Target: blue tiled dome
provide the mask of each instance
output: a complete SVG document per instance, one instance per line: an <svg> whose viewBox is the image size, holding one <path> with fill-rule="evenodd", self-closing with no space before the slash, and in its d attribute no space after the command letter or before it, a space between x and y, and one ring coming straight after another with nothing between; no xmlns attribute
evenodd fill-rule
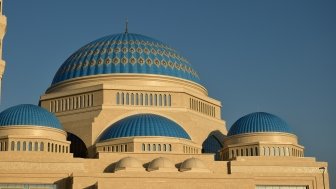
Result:
<svg viewBox="0 0 336 189"><path fill-rule="evenodd" d="M111 125L101 136L100 141L116 138L126 137L143 136L161 136L181 138L190 139L190 137L184 129L176 123L164 117L158 115L150 114L136 114L138 115L133 115L125 118Z"/></svg>
<svg viewBox="0 0 336 189"><path fill-rule="evenodd" d="M104 74L154 74L171 76L188 80L198 83L200 82L199 78L196 72L185 58L180 55L173 49L169 47L165 44L149 37L138 34L128 33L123 33L106 36L96 40L84 46L71 55L61 66L54 77L52 84L75 78Z"/></svg>
<svg viewBox="0 0 336 189"><path fill-rule="evenodd" d="M284 121L280 118L274 115L268 113L262 112L257 112L246 115L239 119L233 124L228 133L228 136L246 133L265 132L279 132L292 133L291 129L290 128L285 121Z"/></svg>
<svg viewBox="0 0 336 189"><path fill-rule="evenodd" d="M0 113L0 127L11 126L13 125L18 126L24 126L28 125L35 126L41 126L54 128L59 129L63 129L59 121L54 114L51 113L43 108L40 107L35 105L29 104L23 104L15 106L14 106L7 109Z"/></svg>

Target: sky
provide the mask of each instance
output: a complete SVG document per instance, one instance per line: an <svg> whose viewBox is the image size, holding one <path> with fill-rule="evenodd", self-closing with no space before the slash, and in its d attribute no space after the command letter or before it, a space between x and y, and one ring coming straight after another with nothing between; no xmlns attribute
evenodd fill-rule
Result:
<svg viewBox="0 0 336 189"><path fill-rule="evenodd" d="M165 1L161 0L123 1L101 0L62 0L56 1L34 0L29 1L5 0L3 10L8 22L7 31L3 45L3 57L7 63L5 75L3 79L3 91L0 111L11 106L23 103L37 104L40 96L50 85L54 75L62 63L75 51L89 42L106 35L125 32L125 19L129 18L129 33L139 33L159 40L173 47L190 61L200 77L210 96L222 102L222 117L227 123L227 129L239 118L249 113L260 111L272 113L284 119L290 126L299 139L299 143L305 147L305 156L314 156L319 161L328 161L332 189L336 185L336 140L335 136L336 130L336 1L290 0L273 1L267 0L227 0L185 1L175 0Z"/></svg>

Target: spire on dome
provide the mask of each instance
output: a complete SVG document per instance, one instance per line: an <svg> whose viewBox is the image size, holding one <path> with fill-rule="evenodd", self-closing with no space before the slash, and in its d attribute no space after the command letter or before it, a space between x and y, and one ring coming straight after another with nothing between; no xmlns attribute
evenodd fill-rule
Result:
<svg viewBox="0 0 336 189"><path fill-rule="evenodd" d="M126 17L125 28L125 34L129 33L128 32L128 19Z"/></svg>

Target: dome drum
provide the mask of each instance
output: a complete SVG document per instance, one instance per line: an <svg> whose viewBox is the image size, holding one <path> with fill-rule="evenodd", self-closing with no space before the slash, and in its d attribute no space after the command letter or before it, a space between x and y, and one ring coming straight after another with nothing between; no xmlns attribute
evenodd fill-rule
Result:
<svg viewBox="0 0 336 189"><path fill-rule="evenodd" d="M0 127L0 137L7 137L5 136L12 137L25 137L46 138L51 140L60 141L66 141L66 137L67 135L65 131L57 129L47 127L35 126L28 125L26 126L21 126L23 125L17 126L13 125L13 126L4 127Z"/></svg>
<svg viewBox="0 0 336 189"><path fill-rule="evenodd" d="M113 139L106 141L96 143L96 152L101 153L122 153L131 152L153 154L153 153L172 154L201 154L201 146L198 145L190 140L171 137L142 137L136 136L138 137L129 137Z"/></svg>

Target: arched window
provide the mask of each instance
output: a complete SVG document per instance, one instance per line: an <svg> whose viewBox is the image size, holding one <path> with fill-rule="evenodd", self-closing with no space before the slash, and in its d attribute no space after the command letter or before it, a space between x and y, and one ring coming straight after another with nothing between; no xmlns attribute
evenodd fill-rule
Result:
<svg viewBox="0 0 336 189"><path fill-rule="evenodd" d="M19 140L17 143L17 151L20 151L20 148L21 144Z"/></svg>
<svg viewBox="0 0 336 189"><path fill-rule="evenodd" d="M55 144L55 151L56 153L58 149L58 145L56 144Z"/></svg>
<svg viewBox="0 0 336 189"><path fill-rule="evenodd" d="M149 143L147 146L147 151L151 151L151 147Z"/></svg>
<svg viewBox="0 0 336 189"><path fill-rule="evenodd" d="M255 146L255 155L258 156L259 155L258 150L257 146L256 148Z"/></svg>
<svg viewBox="0 0 336 189"><path fill-rule="evenodd" d="M24 140L23 145L23 151L26 151L26 142Z"/></svg>
<svg viewBox="0 0 336 189"><path fill-rule="evenodd" d="M148 106L148 94L145 94L145 105Z"/></svg>
<svg viewBox="0 0 336 189"><path fill-rule="evenodd" d="M15 149L15 142L13 140L11 143L11 151L14 151Z"/></svg>
<svg viewBox="0 0 336 189"><path fill-rule="evenodd" d="M116 104L119 105L120 103L120 94L121 93L117 92L116 97Z"/></svg>
<svg viewBox="0 0 336 189"><path fill-rule="evenodd" d="M119 146L116 146L116 152L119 152Z"/></svg>
<svg viewBox="0 0 336 189"><path fill-rule="evenodd" d="M163 144L163 151L167 151L166 144Z"/></svg>
<svg viewBox="0 0 336 189"><path fill-rule="evenodd" d="M135 98L135 105L139 105L139 97L138 93L136 93Z"/></svg>
<svg viewBox="0 0 336 189"><path fill-rule="evenodd" d="M154 97L154 106L157 106L157 94L155 94Z"/></svg>
<svg viewBox="0 0 336 189"><path fill-rule="evenodd" d="M253 148L250 148L250 153L252 157L254 155L253 150Z"/></svg>
<svg viewBox="0 0 336 189"><path fill-rule="evenodd" d="M240 155L243 156L244 156L243 151L243 149L241 149L241 151Z"/></svg>
<svg viewBox="0 0 336 189"><path fill-rule="evenodd" d="M170 143L168 146L168 151L172 151L172 145Z"/></svg>
<svg viewBox="0 0 336 189"><path fill-rule="evenodd" d="M161 151L161 144L158 144L158 151Z"/></svg>
<svg viewBox="0 0 336 189"><path fill-rule="evenodd" d="M58 152L61 153L61 147L63 146L59 145L59 147L57 148L59 148Z"/></svg>
<svg viewBox="0 0 336 189"><path fill-rule="evenodd" d="M143 94L141 92L140 96L140 100L139 104L142 105L143 105Z"/></svg>
<svg viewBox="0 0 336 189"><path fill-rule="evenodd" d="M134 105L134 95L135 94L131 93L131 105Z"/></svg>
<svg viewBox="0 0 336 189"><path fill-rule="evenodd" d="M235 153L234 150L231 150L231 158L235 157Z"/></svg>
<svg viewBox="0 0 336 189"><path fill-rule="evenodd" d="M170 93L168 96L168 102L167 102L169 107L170 105L171 107L172 102L171 104L171 98L172 100Z"/></svg>
<svg viewBox="0 0 336 189"><path fill-rule="evenodd" d="M48 143L48 149L47 149L49 153L50 151L50 143Z"/></svg>
<svg viewBox="0 0 336 189"><path fill-rule="evenodd" d="M51 147L51 152L54 152L54 144L52 142Z"/></svg>
<svg viewBox="0 0 336 189"><path fill-rule="evenodd" d="M122 91L120 98L120 104L124 105L124 93Z"/></svg>
<svg viewBox="0 0 336 189"><path fill-rule="evenodd" d="M142 144L142 151L145 151L145 144Z"/></svg>
<svg viewBox="0 0 336 189"><path fill-rule="evenodd" d="M167 97L165 93L163 96L163 106L167 106Z"/></svg>
<svg viewBox="0 0 336 189"><path fill-rule="evenodd" d="M150 94L149 101L150 106L154 105L153 104L153 96L154 95Z"/></svg>
<svg viewBox="0 0 336 189"><path fill-rule="evenodd" d="M153 144L153 151L156 151L156 144Z"/></svg>
<svg viewBox="0 0 336 189"><path fill-rule="evenodd" d="M249 156L249 153L247 148L246 151L246 156Z"/></svg>
<svg viewBox="0 0 336 189"><path fill-rule="evenodd" d="M35 142L34 147L34 151L38 151L38 142Z"/></svg>
<svg viewBox="0 0 336 189"><path fill-rule="evenodd" d="M239 156L239 151L240 150L236 149L236 155Z"/></svg>
<svg viewBox="0 0 336 189"><path fill-rule="evenodd" d="M44 143L42 141L40 144L40 151L44 151Z"/></svg>
<svg viewBox="0 0 336 189"><path fill-rule="evenodd" d="M129 105L129 93L126 93L126 105Z"/></svg>
<svg viewBox="0 0 336 189"><path fill-rule="evenodd" d="M112 152L115 152L115 146L112 146Z"/></svg>
<svg viewBox="0 0 336 189"><path fill-rule="evenodd" d="M162 106L162 96L163 95L159 94L159 106Z"/></svg>
<svg viewBox="0 0 336 189"><path fill-rule="evenodd" d="M125 144L124 148L126 149L123 151L127 152L128 151L127 146L127 144Z"/></svg>

